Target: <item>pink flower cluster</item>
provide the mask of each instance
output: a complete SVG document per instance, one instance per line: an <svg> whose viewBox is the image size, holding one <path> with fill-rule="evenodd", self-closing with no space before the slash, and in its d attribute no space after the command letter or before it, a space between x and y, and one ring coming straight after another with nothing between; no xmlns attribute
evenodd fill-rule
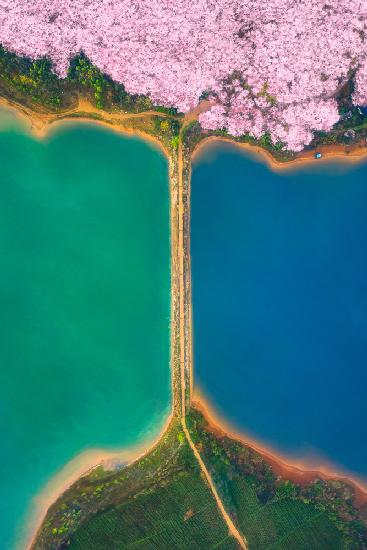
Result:
<svg viewBox="0 0 367 550"><path fill-rule="evenodd" d="M233 136L248 132L257 138L268 131L274 141L281 140L291 149L300 150L310 141L314 130L329 130L339 118L335 95L352 70L356 71L356 87L354 99L357 104L367 104L367 0L359 0L192 0L0 0L0 43L17 53L35 58L49 55L59 75L65 75L71 57L82 50L94 64L124 86L130 94L148 94L155 103L175 107L185 112L196 106L202 93L210 92L215 104L209 111L200 115L200 123L207 129L226 128Z"/></svg>

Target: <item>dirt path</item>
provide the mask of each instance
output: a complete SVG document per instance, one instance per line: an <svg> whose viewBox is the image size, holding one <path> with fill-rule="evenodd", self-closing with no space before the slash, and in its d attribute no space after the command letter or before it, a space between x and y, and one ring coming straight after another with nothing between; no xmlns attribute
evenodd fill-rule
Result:
<svg viewBox="0 0 367 550"><path fill-rule="evenodd" d="M44 137L49 127L57 122L69 120L83 119L87 119L91 121L105 123L109 125L117 125L131 119L136 119L148 116L159 116L165 118L180 118L160 111L151 110L137 113L121 112L110 112L99 109L95 107L88 101L84 99L79 99L77 106L65 111L58 113L39 112L20 104L15 101L11 101L5 98L0 98L0 105L15 110L16 115L26 119L30 126L31 131L38 137Z"/></svg>
<svg viewBox="0 0 367 550"><path fill-rule="evenodd" d="M186 424L186 406L190 400L192 392L191 349L191 336L192 332L191 319L191 300L188 293L190 282L190 264L186 249L188 245L189 236L184 233L190 229L184 226L187 222L189 197L185 193L183 177L184 173L184 168L182 144L182 129L181 129L178 153L177 174L177 201L173 206L173 214L177 206L176 218L170 230L176 229L177 242L173 230L171 235L174 249L173 262L178 262L178 271L177 284L172 280L174 292L178 294L178 323L179 359L179 369L175 377L172 371L172 379L178 377L181 391L177 403L177 412L180 416L182 428L220 512L229 530L229 534L235 538L240 548L248 550L247 542L244 536L240 534L225 508L209 472L197 448L192 439ZM63 113L55 114L36 112L15 102L0 98L0 105L16 109L17 113L24 117L30 122L31 130L36 136L43 137L52 123L75 118L76 114L83 118L114 125L129 119L139 118L151 115L156 115L168 118L178 118L155 110L138 113L108 113L95 108L88 101L80 100L77 106ZM209 107L205 104L199 109L194 111L185 118L186 123L196 119L199 113ZM176 355L175 343L173 339L172 343L173 363ZM176 333L173 327L172 334ZM94 118L98 114L98 119Z"/></svg>
<svg viewBox="0 0 367 550"><path fill-rule="evenodd" d="M181 421L183 430L190 446L198 462L202 472L207 482L221 514L228 527L230 535L232 535L237 541L240 546L243 550L248 550L247 543L246 539L239 532L225 509L220 497L217 491L213 481L210 474L205 465L197 448L192 440L188 430L186 426L186 421L184 416Z"/></svg>
<svg viewBox="0 0 367 550"><path fill-rule="evenodd" d="M178 224L179 228L178 243L179 269L179 285L180 323L180 355L181 389L181 416L184 422L186 414L186 387L185 364L185 347L186 343L185 338L185 304L184 298L185 294L184 277L184 216L183 193L183 165L181 135L180 137L178 156Z"/></svg>
<svg viewBox="0 0 367 550"><path fill-rule="evenodd" d="M179 271L179 293L180 325L180 360L181 382L181 423L184 433L211 491L220 512L224 520L228 527L229 532L237 541L240 547L244 550L248 550L246 539L237 529L225 508L209 472L199 452L192 439L186 424L186 373L190 371L190 367L187 363L191 363L191 357L187 358L185 351L187 346L189 350L188 353L192 353L190 343L186 341L186 333L185 329L186 317L189 313L185 307L185 298L186 292L184 275L185 263L185 249L184 245L185 227L185 208L183 200L184 195L183 182L183 171L184 167L182 145L182 132L181 130L178 154L178 207L179 215L178 224L179 228L178 243ZM191 326L191 318L189 322ZM190 325L190 333L192 328Z"/></svg>

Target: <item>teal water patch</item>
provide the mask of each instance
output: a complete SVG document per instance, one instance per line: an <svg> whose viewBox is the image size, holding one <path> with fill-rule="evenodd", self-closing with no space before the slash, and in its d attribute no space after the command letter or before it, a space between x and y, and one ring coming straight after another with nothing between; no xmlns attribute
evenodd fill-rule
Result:
<svg viewBox="0 0 367 550"><path fill-rule="evenodd" d="M121 448L135 445L159 433L169 413L171 400L169 359L170 271L168 167L163 153L141 140L117 135L104 128L84 124L61 127L42 142L33 139L17 125L6 124L0 132L0 320L0 377L1 489L0 518L1 548L12 548L25 523L32 499L59 470L80 452L95 448Z"/></svg>
<svg viewBox="0 0 367 550"><path fill-rule="evenodd" d="M367 404L366 397L367 375L367 166L319 162L297 169L275 172L237 147L218 143L204 150L194 165L192 179L192 228L191 243L192 259L195 380L222 415L243 432L291 456L309 459L323 459L367 479Z"/></svg>

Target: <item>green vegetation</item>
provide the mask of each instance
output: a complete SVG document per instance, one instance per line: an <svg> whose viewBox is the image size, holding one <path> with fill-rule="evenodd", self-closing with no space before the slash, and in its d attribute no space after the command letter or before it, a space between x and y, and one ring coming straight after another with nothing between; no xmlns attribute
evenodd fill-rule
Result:
<svg viewBox="0 0 367 550"><path fill-rule="evenodd" d="M207 131L203 132L200 125L197 121L193 121L185 127L183 131L184 145L186 156L189 157L198 145L204 140L209 137L222 137L237 143L246 143L251 145L260 147L268 151L273 157L281 162L289 161L295 158L295 154L285 149L282 142L273 143L271 139L270 134L266 133L258 140L254 138L249 134L245 134L235 138L229 134L225 129L212 131Z"/></svg>
<svg viewBox="0 0 367 550"><path fill-rule="evenodd" d="M57 110L63 105L68 108L74 100L70 94L68 98L63 98L63 81L59 79L52 71L52 67L51 62L47 59L41 59L33 61L25 57L20 57L9 52L0 45L0 93L5 97L27 104L38 104L49 110Z"/></svg>
<svg viewBox="0 0 367 550"><path fill-rule="evenodd" d="M340 119L330 132L316 132L311 143L306 149L314 149L322 145L337 144L347 145L360 144L365 144L367 137L367 116L360 108L353 105L352 96L355 87L354 78L356 73L352 71L347 82L341 88L336 96L340 117Z"/></svg>
<svg viewBox="0 0 367 550"><path fill-rule="evenodd" d="M178 148L179 144L179 134L181 126L181 123L179 119L154 115L152 118L153 120L153 134L161 139L167 150L174 154L175 154Z"/></svg>
<svg viewBox="0 0 367 550"><path fill-rule="evenodd" d="M131 95L126 92L123 85L115 82L91 63L82 52L71 60L67 77L63 79L58 77L53 71L52 62L45 58L34 61L26 57L17 56L0 46L0 95L16 101L37 111L56 112L62 112L76 106L78 97L87 98L95 107L108 111L117 111L131 113L136 113L153 110L175 117L179 116L177 109L154 105L149 97L140 95Z"/></svg>
<svg viewBox="0 0 367 550"><path fill-rule="evenodd" d="M78 86L86 92L93 95L96 106L101 109L104 107L106 93L107 83L100 70L93 66L84 55L80 55L73 59L70 65L68 76L70 80L78 84ZM121 99L126 94L121 86L116 86L115 92Z"/></svg>
<svg viewBox="0 0 367 550"><path fill-rule="evenodd" d="M65 84L73 89L80 96L88 98L90 102L98 108L108 111L117 110L134 113L160 109L154 107L150 99L146 96L131 95L126 92L123 85L114 81L107 75L101 72L97 67L93 65L85 55L82 53L71 60L70 66Z"/></svg>
<svg viewBox="0 0 367 550"><path fill-rule="evenodd" d="M267 83L266 81L263 85L262 90L258 93L258 97L264 97L271 106L272 106L276 105L277 101L275 96L268 93L269 85L268 81Z"/></svg>
<svg viewBox="0 0 367 550"><path fill-rule="evenodd" d="M237 544L230 535L176 417L165 435L150 453L133 464L108 471L98 468L81 478L50 507L33 546L33 550L60 550L175 549L180 550L203 549L236 550ZM213 433L200 413L193 408L186 419L192 438L209 470L225 506L239 530L246 536L250 550L367 550L367 508L359 509L353 503L353 487L339 481L317 481L301 486L276 476L268 463L252 449L227 437ZM173 157L177 158L181 128L184 151L184 176L189 177L191 153L202 140L210 136L222 136L237 142L263 147L280 161L292 160L296 155L285 150L282 143L273 143L267 133L257 141L248 134L234 139L224 130L203 133L199 123L194 120L182 128L181 116L173 109L153 105L148 97L128 95L123 86L116 83L100 71L81 53L72 60L67 77L61 80L53 73L51 63L46 59L35 61L15 56L0 47L0 95L40 112L62 113L76 106L79 98L87 98L101 112L87 113L90 118L105 121L104 111L119 113L141 113L153 110L160 114L148 114L128 119L111 116L109 122L129 131L137 131L157 137ZM352 144L367 139L367 117L356 108L350 106L351 87L340 92L339 107L343 118L329 134L317 133L310 148L329 143ZM260 93L269 98L266 83ZM81 117L84 113L76 111L68 116Z"/></svg>
<svg viewBox="0 0 367 550"><path fill-rule="evenodd" d="M225 436L215 435L209 428L204 417L197 410L192 410L188 421L190 432L208 467L226 505L241 532L245 534L248 541L250 550L315 550L319 549L326 550L360 550L367 547L367 510L360 511L353 504L353 487L339 481L318 481L302 486L282 479L274 474L270 466L262 459L261 455L250 448Z"/></svg>
<svg viewBox="0 0 367 550"><path fill-rule="evenodd" d="M51 61L45 58L34 61L26 57L17 56L0 46L0 95L40 112L62 113L76 107L79 97L85 98L98 109L109 112L132 113L141 113L151 111L159 112L175 122L183 116L175 108L154 105L148 96L129 95L122 84L117 83L91 63L82 52L71 60L67 78L61 79L54 74ZM367 143L367 115L352 104L352 95L354 87L354 77L352 73L349 80L339 91L337 97L341 119L329 133L316 132L313 140L306 150L313 150L321 146L333 144L350 145ZM239 143L246 143L264 148L278 161L285 162L293 159L297 155L286 150L281 142L273 143L267 133L257 140L248 134L235 138L229 135L226 130L207 131L203 132L198 122L194 121L187 126L184 132L185 153L190 154L198 143L209 136L225 137ZM169 137L164 137L165 146L173 152L178 148L178 135L174 128L171 128ZM259 95L267 98L270 103L275 103L276 99L268 94L268 84L265 82ZM228 79L228 86L235 79L241 79L239 74L235 72ZM207 92L203 92L202 99L207 98ZM154 133L158 133L157 127Z"/></svg>
<svg viewBox="0 0 367 550"><path fill-rule="evenodd" d="M229 537L227 527L220 515L208 488L202 478L196 461L176 420L157 446L149 455L130 466L109 473L99 468L79 480L50 508L33 548L39 550L68 548L75 550L159 549L204 549L235 550L237 546L233 539Z"/></svg>
<svg viewBox="0 0 367 550"><path fill-rule="evenodd" d="M354 89L354 76L352 73L349 80L340 90L336 98L338 103L341 118L337 124L328 132L314 132L314 137L310 145L306 146L304 150L314 150L322 146L340 144L338 145L350 146L358 144L367 146L367 112L363 112L360 108L353 105L352 96ZM239 137L232 137L225 129L212 131L207 131L203 132L198 122L194 121L185 128L183 133L184 137L184 145L186 154L190 155L199 143L209 136L223 137L238 143L246 143L263 148L271 154L273 158L281 162L286 162L296 158L296 154L285 149L284 143L280 142L273 143L268 133L266 133L259 139L255 139L250 134L245 134ZM268 94L268 86L265 82L259 95L267 98L270 103L275 103L277 99ZM239 74L234 73L228 81L228 85L234 77L241 81ZM347 146L345 153L350 152Z"/></svg>
<svg viewBox="0 0 367 550"><path fill-rule="evenodd" d="M121 548L135 548L150 549L173 548L207 549L212 548L235 549L236 545L228 536L224 523L220 520L214 501L210 500L208 490L198 472L181 472L164 486L159 487L153 492L145 492L126 502L112 509L101 513L84 524L71 538L69 550L80 550L92 547L91 540L94 548L109 550Z"/></svg>
<svg viewBox="0 0 367 550"><path fill-rule="evenodd" d="M179 550L204 549L236 550L237 542L228 535L228 529L217 509L215 501L203 478L196 460L176 419L160 442L148 455L132 465L108 472L98 468L74 484L50 509L38 535L32 550L61 550L67 548L72 550L169 549ZM210 472L227 510L240 531L246 536L250 550L361 550L367 548L367 510L357 509L353 504L353 487L339 481L317 481L301 486L276 476L269 465L259 454L248 447L227 437L212 432L201 414L193 408L186 419L192 436Z"/></svg>

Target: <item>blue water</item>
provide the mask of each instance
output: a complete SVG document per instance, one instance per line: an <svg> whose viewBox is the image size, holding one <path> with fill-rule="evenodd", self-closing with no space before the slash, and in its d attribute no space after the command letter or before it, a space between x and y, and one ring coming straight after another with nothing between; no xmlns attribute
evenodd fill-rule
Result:
<svg viewBox="0 0 367 550"><path fill-rule="evenodd" d="M244 432L277 450L295 457L307 458L316 457L331 462L339 468L367 478L367 164L351 165L318 161L306 167L275 173L257 158L230 144L216 144L207 148L194 164L192 180L192 258L195 382L225 419Z"/></svg>

